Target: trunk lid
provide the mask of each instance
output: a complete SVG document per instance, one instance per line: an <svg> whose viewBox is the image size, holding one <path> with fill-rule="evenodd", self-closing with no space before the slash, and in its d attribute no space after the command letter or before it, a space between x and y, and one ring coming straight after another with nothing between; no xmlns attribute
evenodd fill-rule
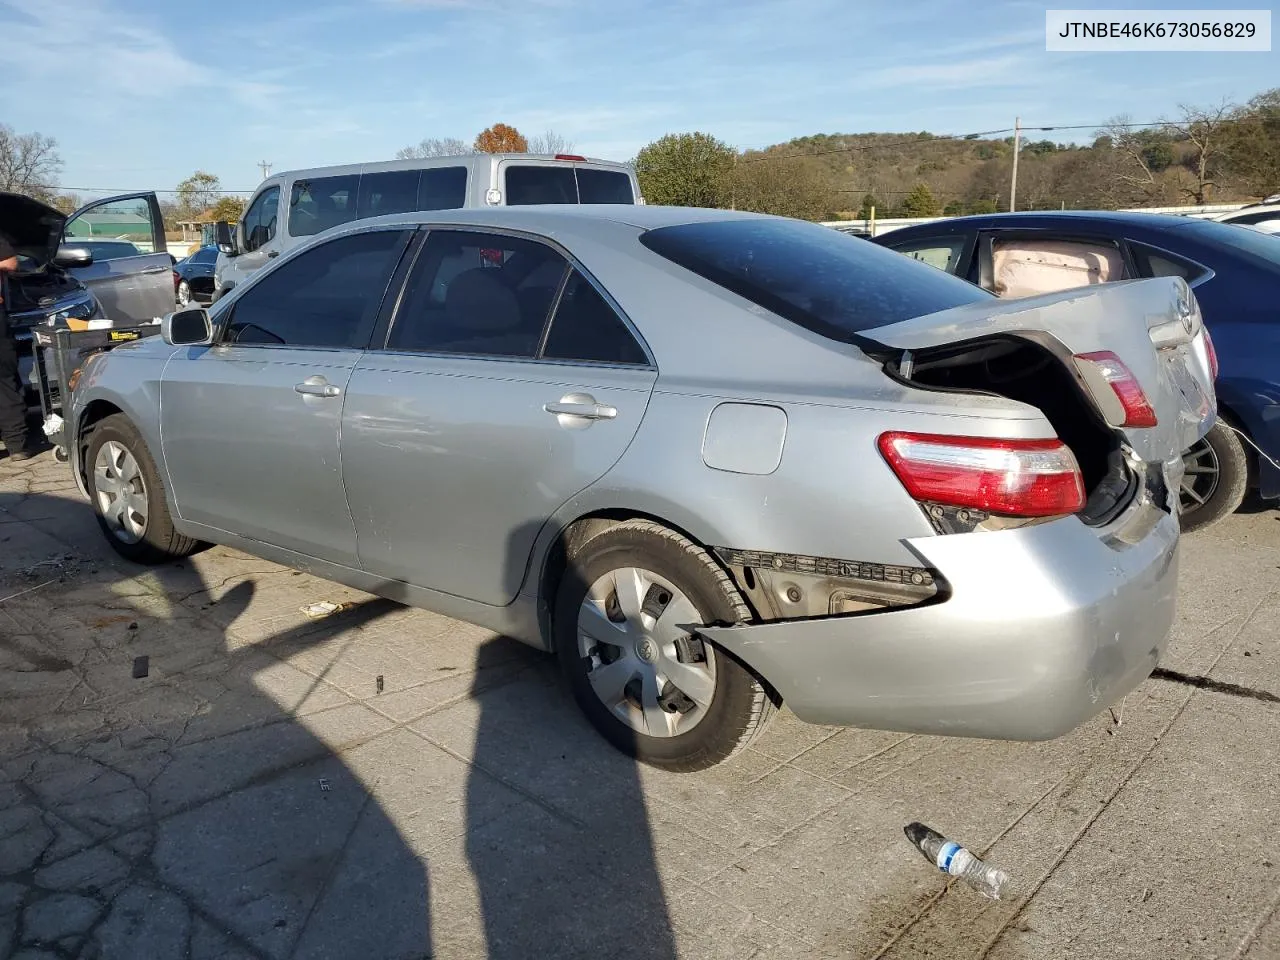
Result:
<svg viewBox="0 0 1280 960"><path fill-rule="evenodd" d="M1031 340L1050 350L1070 371L1085 396L1108 424L1122 434L1128 446L1145 462L1162 463L1179 456L1207 432L1214 422L1216 403L1203 322L1193 293L1180 277L1110 283L1018 300L989 300L962 306L866 331L878 343L900 352L894 359L905 369L912 361L910 355L994 336L1014 336ZM1112 352L1134 376L1156 416L1154 427L1124 426L1108 384L1081 355ZM890 359L877 351L877 359Z"/></svg>
<svg viewBox="0 0 1280 960"><path fill-rule="evenodd" d="M59 211L33 198L14 193L0 192L0 225L20 256L28 257L42 266L53 262L62 237L67 217Z"/></svg>

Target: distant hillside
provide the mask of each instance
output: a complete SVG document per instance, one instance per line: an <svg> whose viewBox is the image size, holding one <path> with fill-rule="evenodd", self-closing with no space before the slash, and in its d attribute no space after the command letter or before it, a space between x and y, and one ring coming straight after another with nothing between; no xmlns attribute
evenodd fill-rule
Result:
<svg viewBox="0 0 1280 960"><path fill-rule="evenodd" d="M1160 127L1130 127L1121 120L1098 132L1092 143L1084 146L1024 138L1019 160L1018 209L1081 209L1244 201L1280 192L1280 88L1255 97L1248 105L1187 112L1187 116ZM960 138L922 133L815 134L739 155L735 198L742 207L811 218L866 216L873 204L878 217L971 213L1008 209L1013 138ZM786 184L787 196L777 197L778 184Z"/></svg>

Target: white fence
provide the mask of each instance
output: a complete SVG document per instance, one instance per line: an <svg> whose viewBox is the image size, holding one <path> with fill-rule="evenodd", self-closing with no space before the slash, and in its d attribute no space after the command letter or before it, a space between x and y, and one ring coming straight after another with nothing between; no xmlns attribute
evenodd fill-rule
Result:
<svg viewBox="0 0 1280 960"><path fill-rule="evenodd" d="M946 217L926 217L922 218L862 219L824 222L823 225L845 232L866 236L874 236L903 227L952 218ZM1208 218L1240 209L1246 204L1211 204L1209 205L1168 207L1128 208L1123 212L1135 212L1158 213L1204 218ZM1021 211L1029 212L1052 213L1052 209L1040 211Z"/></svg>

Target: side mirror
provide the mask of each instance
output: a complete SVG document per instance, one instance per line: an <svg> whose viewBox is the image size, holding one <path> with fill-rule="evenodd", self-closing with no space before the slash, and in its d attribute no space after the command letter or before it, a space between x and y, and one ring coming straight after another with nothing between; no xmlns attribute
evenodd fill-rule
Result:
<svg viewBox="0 0 1280 960"><path fill-rule="evenodd" d="M55 265L64 268L73 268L86 267L92 264L93 258L89 248L63 244L58 247L54 260Z"/></svg>
<svg viewBox="0 0 1280 960"><path fill-rule="evenodd" d="M226 221L217 221L214 225L215 242L220 253L230 256L238 255L238 251L230 224Z"/></svg>
<svg viewBox="0 0 1280 960"><path fill-rule="evenodd" d="M192 308L185 310L177 311L162 318L161 325L161 336L167 344L175 346L194 346L207 345L212 342L212 325L208 312L202 308Z"/></svg>

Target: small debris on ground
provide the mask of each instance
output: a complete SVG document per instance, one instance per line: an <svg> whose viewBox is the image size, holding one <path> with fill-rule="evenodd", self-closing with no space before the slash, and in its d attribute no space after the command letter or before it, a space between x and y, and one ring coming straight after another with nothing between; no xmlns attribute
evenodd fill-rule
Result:
<svg viewBox="0 0 1280 960"><path fill-rule="evenodd" d="M331 787L328 778L319 778L318 782L321 791L323 792L330 791Z"/></svg>
<svg viewBox="0 0 1280 960"><path fill-rule="evenodd" d="M146 678L149 674L149 656L145 655L134 657L132 675L134 679Z"/></svg>
<svg viewBox="0 0 1280 960"><path fill-rule="evenodd" d="M311 619L321 619L352 608L355 604L351 602L318 601L313 603L307 604L300 608L301 612Z"/></svg>
<svg viewBox="0 0 1280 960"><path fill-rule="evenodd" d="M376 678L376 691L379 695L383 692L384 688L384 676L379 674Z"/></svg>

